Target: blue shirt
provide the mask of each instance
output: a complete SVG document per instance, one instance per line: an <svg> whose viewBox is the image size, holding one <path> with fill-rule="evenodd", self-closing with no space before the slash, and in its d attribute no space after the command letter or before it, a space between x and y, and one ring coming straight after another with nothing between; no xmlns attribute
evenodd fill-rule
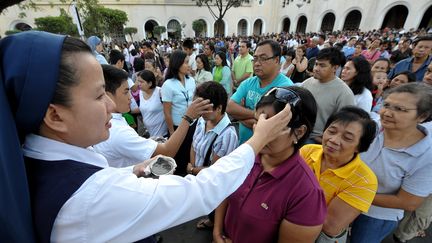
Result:
<svg viewBox="0 0 432 243"><path fill-rule="evenodd" d="M394 75L404 71L408 71L412 72L412 69L413 57L409 58L407 58L400 61L396 64L394 68L389 71L388 77L389 79L393 78ZM422 81L428 66L431 62L432 58L432 55L430 55L425 62L421 65L419 69L415 72L414 73L416 77L416 81Z"/></svg>
<svg viewBox="0 0 432 243"><path fill-rule="evenodd" d="M422 131L426 136L415 144L409 147L398 149L388 148L384 146L384 135L382 131L379 133L366 152L360 154L362 160L373 170L377 177L378 181L378 189L377 194L397 194L400 189L417 196L422 197L426 197L432 193L432 159L432 136L428 128L422 125L418 125L418 129ZM387 208L371 205L367 215L374 218L397 221L403 217L404 211L400 209Z"/></svg>
<svg viewBox="0 0 432 243"><path fill-rule="evenodd" d="M232 152L238 145L238 139L235 128L233 126L229 126L230 124L230 120L226 112L223 117L216 126L212 129L206 132L205 130L206 122L202 117L198 120L196 129L194 133L192 146L195 152L195 167L203 166L206 155L210 145L217 135L217 137L215 141L212 146L212 151L210 155L210 161L214 155L222 157Z"/></svg>
<svg viewBox="0 0 432 243"><path fill-rule="evenodd" d="M355 51L355 48L354 47L350 47L346 45L347 46L344 46L342 50L344 53L345 57L347 57L353 55Z"/></svg>
<svg viewBox="0 0 432 243"><path fill-rule="evenodd" d="M173 123L176 127L181 123L182 117L185 113L188 107L192 102L196 86L195 82L193 78L189 77L190 78L185 78L185 85L183 86L181 82L174 78L169 79L164 82L161 89L162 97L162 102L170 102L172 106L171 107L171 112Z"/></svg>
<svg viewBox="0 0 432 243"><path fill-rule="evenodd" d="M235 93L232 95L231 99L238 104L240 104L243 98L245 102L244 106L248 109L255 110L256 105L260 99L262 95L266 93L270 89L274 87L279 87L290 86L294 84L289 78L282 74L278 74L274 80L268 85L262 88L260 86L260 79L256 76L250 78L242 82ZM251 129L247 127L240 123L239 130L239 143L242 144L251 137L253 133Z"/></svg>
<svg viewBox="0 0 432 243"><path fill-rule="evenodd" d="M319 48L317 47L313 47L315 48L307 48L306 53L306 57L309 61L312 58L317 56L319 52Z"/></svg>

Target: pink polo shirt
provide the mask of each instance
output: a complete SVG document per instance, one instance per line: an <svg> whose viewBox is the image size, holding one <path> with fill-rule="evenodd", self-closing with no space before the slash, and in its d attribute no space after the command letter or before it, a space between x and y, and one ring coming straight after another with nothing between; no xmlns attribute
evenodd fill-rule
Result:
<svg viewBox="0 0 432 243"><path fill-rule="evenodd" d="M244 182L228 199L228 207L225 217L224 226L225 234L236 243L271 242L277 242L279 227L283 219L295 224L306 226L314 226L323 224L326 214L326 204L323 192L313 173L300 156L298 151L287 160L281 164L270 173L265 172L261 175L263 170L259 154L256 158L255 163L250 173Z"/></svg>

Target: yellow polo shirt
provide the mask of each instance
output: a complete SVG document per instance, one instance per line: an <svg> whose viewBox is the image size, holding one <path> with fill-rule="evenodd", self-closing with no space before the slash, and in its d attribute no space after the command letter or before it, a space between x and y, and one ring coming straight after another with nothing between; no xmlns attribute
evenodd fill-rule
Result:
<svg viewBox="0 0 432 243"><path fill-rule="evenodd" d="M312 169L318 180L320 185L324 191L327 205L330 203L333 198L338 197L351 206L363 212L367 212L373 200L376 193L378 184L377 179L373 171L361 160L359 155L352 161L344 166L336 169L327 169L321 174L321 161L323 153L322 145L305 145L300 149L300 153L310 168Z"/></svg>

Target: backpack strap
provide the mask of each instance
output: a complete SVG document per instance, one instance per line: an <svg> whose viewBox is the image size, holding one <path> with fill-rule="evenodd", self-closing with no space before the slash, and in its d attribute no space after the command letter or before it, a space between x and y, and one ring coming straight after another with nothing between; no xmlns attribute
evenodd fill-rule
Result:
<svg viewBox="0 0 432 243"><path fill-rule="evenodd" d="M207 167L211 165L212 163L211 159L210 158L210 154L211 156L213 146L215 142L218 137L218 134L216 134L216 135L210 144L206 153L206 157L205 155L203 166ZM230 122L222 131L221 134L229 127L234 125Z"/></svg>

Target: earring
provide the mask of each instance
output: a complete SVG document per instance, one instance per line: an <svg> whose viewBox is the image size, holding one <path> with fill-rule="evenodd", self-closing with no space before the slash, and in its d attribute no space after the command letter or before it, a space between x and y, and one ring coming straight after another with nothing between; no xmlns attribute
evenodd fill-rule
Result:
<svg viewBox="0 0 432 243"><path fill-rule="evenodd" d="M296 139L294 142L295 146L298 142Z"/></svg>

